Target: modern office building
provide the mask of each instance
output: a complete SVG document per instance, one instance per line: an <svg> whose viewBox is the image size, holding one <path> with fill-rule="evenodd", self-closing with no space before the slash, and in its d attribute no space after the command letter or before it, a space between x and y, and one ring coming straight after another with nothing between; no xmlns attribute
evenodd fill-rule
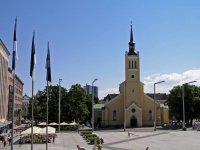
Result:
<svg viewBox="0 0 200 150"><path fill-rule="evenodd" d="M28 117L28 111L29 105L30 97L25 94L22 98L22 117L25 119L29 118Z"/></svg>
<svg viewBox="0 0 200 150"><path fill-rule="evenodd" d="M14 110L14 115L15 125L20 125L21 123L21 117L22 101L23 87L24 83L21 80L16 74L15 77L15 93ZM12 120L12 110L13 94L13 77L11 68L8 68L8 94L9 92L8 98L8 102L9 104L7 108L8 110L8 120Z"/></svg>
<svg viewBox="0 0 200 150"><path fill-rule="evenodd" d="M84 89L85 89L87 94L92 94L92 86L91 85L87 85L87 83L85 87L84 85ZM94 88L94 95L98 97L98 87L97 86L93 86Z"/></svg>
<svg viewBox="0 0 200 150"><path fill-rule="evenodd" d="M7 77L8 71L7 73L8 65L8 58L10 54L6 47L1 39L0 40L0 123L2 123L6 121L7 117L7 112L8 108L7 95L8 94L7 91Z"/></svg>

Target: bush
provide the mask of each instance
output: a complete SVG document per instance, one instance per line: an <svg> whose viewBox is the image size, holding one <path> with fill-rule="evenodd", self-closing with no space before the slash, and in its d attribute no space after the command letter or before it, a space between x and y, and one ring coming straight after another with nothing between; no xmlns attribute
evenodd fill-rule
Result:
<svg viewBox="0 0 200 150"><path fill-rule="evenodd" d="M96 139L96 141L100 141L100 138L98 137L88 137L88 141L91 143L93 143Z"/></svg>
<svg viewBox="0 0 200 150"><path fill-rule="evenodd" d="M82 130L81 135L92 134L92 132L90 131L83 131Z"/></svg>

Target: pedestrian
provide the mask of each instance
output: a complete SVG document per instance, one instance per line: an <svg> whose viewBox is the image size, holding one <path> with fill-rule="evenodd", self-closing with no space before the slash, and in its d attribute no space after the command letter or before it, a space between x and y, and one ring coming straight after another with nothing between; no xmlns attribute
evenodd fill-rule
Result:
<svg viewBox="0 0 200 150"><path fill-rule="evenodd" d="M128 132L128 137L130 137L130 132Z"/></svg>
<svg viewBox="0 0 200 150"><path fill-rule="evenodd" d="M78 150L85 150L87 149L80 147L78 144L77 146Z"/></svg>
<svg viewBox="0 0 200 150"><path fill-rule="evenodd" d="M4 140L4 148L6 145L6 140Z"/></svg>
<svg viewBox="0 0 200 150"><path fill-rule="evenodd" d="M148 150L149 147L147 147L146 150Z"/></svg>
<svg viewBox="0 0 200 150"><path fill-rule="evenodd" d="M55 135L53 135L53 144L55 141Z"/></svg>
<svg viewBox="0 0 200 150"><path fill-rule="evenodd" d="M101 145L103 145L104 141L101 137L100 141L101 139Z"/></svg>
<svg viewBox="0 0 200 150"><path fill-rule="evenodd" d="M9 145L10 147L11 140L12 140L10 136L9 141Z"/></svg>
<svg viewBox="0 0 200 150"><path fill-rule="evenodd" d="M102 149L102 145L99 143L97 143L96 148L97 146L97 150L101 150Z"/></svg>

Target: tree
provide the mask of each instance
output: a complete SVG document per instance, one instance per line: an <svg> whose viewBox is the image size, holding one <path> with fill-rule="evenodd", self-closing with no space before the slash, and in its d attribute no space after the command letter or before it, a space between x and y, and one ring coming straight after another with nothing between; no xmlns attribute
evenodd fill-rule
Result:
<svg viewBox="0 0 200 150"><path fill-rule="evenodd" d="M74 119L78 122L85 122L89 120L91 120L92 113L91 109L92 103L92 95L90 94L86 94L85 88L84 90L79 83L74 85L72 85L68 93L66 88L61 87L61 96L60 94L61 99L60 120L61 122L65 121L70 122L74 121ZM48 111L48 116L49 122L58 122L58 118L59 112L58 108L59 102L59 85L55 86L49 86L48 88L49 92ZM34 119L37 123L41 121L45 121L46 123L46 113L47 97L47 93L46 88L42 91L38 91L36 95L35 94L34 109ZM29 118L31 118L32 112L32 100L30 101L29 110ZM98 104L98 97L94 96L94 102Z"/></svg>
<svg viewBox="0 0 200 150"><path fill-rule="evenodd" d="M200 115L200 113L197 108L200 104L200 87L194 86L196 85L191 85L185 84L184 87L184 93L185 111L185 118L186 122L195 118ZM169 107L170 118L172 118L174 115L177 120L183 120L183 109L182 86L175 86L171 91L170 89L170 94L168 95L167 100L166 102Z"/></svg>

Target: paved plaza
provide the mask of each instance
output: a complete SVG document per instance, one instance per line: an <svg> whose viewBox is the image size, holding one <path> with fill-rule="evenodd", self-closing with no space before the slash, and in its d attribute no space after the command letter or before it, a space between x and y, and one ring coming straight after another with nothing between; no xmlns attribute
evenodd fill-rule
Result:
<svg viewBox="0 0 200 150"><path fill-rule="evenodd" d="M123 129L113 130L104 130L94 131L99 137L104 139L104 144L102 149L105 150L146 150L147 147L149 147L149 150L200 150L200 145L199 141L200 137L200 131L189 129L187 131L175 130L161 130L153 131L153 128L138 128L136 129L127 129L125 133ZM87 150L95 150L94 145L87 143L76 131L70 131L72 132L57 133L58 137L55 139L55 143L48 143L48 150L77 150L76 145L78 144L83 147ZM14 150L31 150L31 144L24 144L20 146L18 143L19 136L14 138L15 145L14 143ZM34 150L46 150L46 143L43 144L34 144L33 147ZM0 143L0 149L8 150L12 149L8 145L4 148L2 143ZM132 133L130 137L128 137L128 130Z"/></svg>

